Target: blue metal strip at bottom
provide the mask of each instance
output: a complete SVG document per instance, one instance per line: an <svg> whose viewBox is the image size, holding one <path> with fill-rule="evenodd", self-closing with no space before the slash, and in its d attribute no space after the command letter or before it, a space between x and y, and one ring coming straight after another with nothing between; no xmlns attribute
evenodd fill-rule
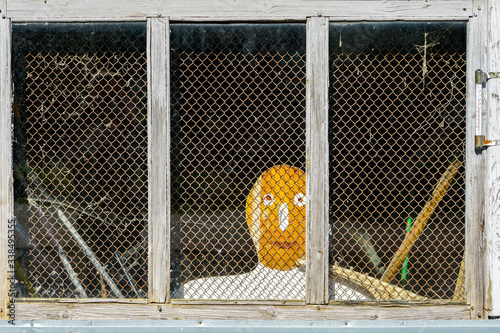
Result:
<svg viewBox="0 0 500 333"><path fill-rule="evenodd" d="M38 320L34 321L15 321L13 325L7 321L0 321L0 331L7 329L11 332L43 332L60 333L70 331L74 333L116 332L125 333L150 332L181 332L185 333L198 332L220 333L231 332L268 332L272 333L285 332L289 333L302 332L332 332L393 333L431 332L435 333L459 333L463 332L486 333L500 332L500 320L491 320L475 321L469 320L431 321L427 320L423 321L242 321L216 321L212 320L200 321L159 321L148 320L118 321L114 320L106 321L51 321Z"/></svg>

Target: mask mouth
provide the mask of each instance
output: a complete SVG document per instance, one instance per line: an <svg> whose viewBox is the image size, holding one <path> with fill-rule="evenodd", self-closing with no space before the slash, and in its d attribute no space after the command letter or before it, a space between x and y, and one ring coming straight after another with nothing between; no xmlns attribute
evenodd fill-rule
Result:
<svg viewBox="0 0 500 333"><path fill-rule="evenodd" d="M271 244L275 247L282 249L288 249L292 247L297 245L298 243L295 241L289 242L285 241L283 242L277 241L275 241Z"/></svg>
<svg viewBox="0 0 500 333"><path fill-rule="evenodd" d="M288 205L285 203L283 203L279 208L278 214L279 218L279 225L281 230L284 231L286 230L289 224L289 216Z"/></svg>

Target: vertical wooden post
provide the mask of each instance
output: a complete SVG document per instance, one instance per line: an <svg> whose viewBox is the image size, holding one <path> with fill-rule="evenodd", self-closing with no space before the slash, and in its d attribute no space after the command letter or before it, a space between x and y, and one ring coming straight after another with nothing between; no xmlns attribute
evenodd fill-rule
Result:
<svg viewBox="0 0 500 333"><path fill-rule="evenodd" d="M8 224L13 215L13 200L12 155L12 133L11 96L11 24L10 19L3 18L3 12L0 20L0 319L8 319L9 289L10 284L8 279L10 275L8 271L13 271L8 264L13 264L12 257L9 256L9 251L12 247L13 237L13 226Z"/></svg>
<svg viewBox="0 0 500 333"><path fill-rule="evenodd" d="M170 143L169 128L170 106L169 71L169 23L167 18L156 17L147 19L147 32L148 96L148 226L149 238L148 249L148 265L149 301L163 303L169 301L170 261L170 166L169 151Z"/></svg>
<svg viewBox="0 0 500 333"><path fill-rule="evenodd" d="M486 60L486 26L487 22L485 4L481 5L477 2L475 6L475 15L471 17L468 24L467 55L467 68L466 133L466 209L466 246L465 250L466 272L466 281L465 285L467 298L467 302L470 306L471 319L481 319L486 317L483 312L484 304L484 243L483 236L484 220L483 216L484 208L484 154L475 150L475 141L476 109L475 70L485 68Z"/></svg>
<svg viewBox="0 0 500 333"><path fill-rule="evenodd" d="M329 62L328 37L329 19L322 17L312 17L307 19L306 74L306 208L306 304L326 304L328 300L328 196L329 191L328 142L328 104Z"/></svg>
<svg viewBox="0 0 500 333"><path fill-rule="evenodd" d="M485 221L486 269L485 280L486 300L485 315L492 316L500 316L500 146L491 146L485 152ZM483 38L487 40L487 62L484 70L490 72L500 72L500 4L498 0L488 0L482 11L486 11L487 21L487 27L484 32ZM492 79L487 82L485 90L485 98L488 112L486 138L491 140L500 138L500 79Z"/></svg>

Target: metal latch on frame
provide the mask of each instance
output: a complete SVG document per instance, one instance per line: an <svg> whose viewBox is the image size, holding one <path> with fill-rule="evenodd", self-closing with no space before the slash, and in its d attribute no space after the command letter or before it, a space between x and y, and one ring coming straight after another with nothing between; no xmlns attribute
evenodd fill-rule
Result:
<svg viewBox="0 0 500 333"><path fill-rule="evenodd" d="M486 139L483 132L482 123L482 117L483 95L483 89L488 81L495 78L500 78L500 72L484 72L479 69L475 71L476 98L476 122L475 145L475 149L480 150L489 146L495 146L500 145L500 140L492 140Z"/></svg>

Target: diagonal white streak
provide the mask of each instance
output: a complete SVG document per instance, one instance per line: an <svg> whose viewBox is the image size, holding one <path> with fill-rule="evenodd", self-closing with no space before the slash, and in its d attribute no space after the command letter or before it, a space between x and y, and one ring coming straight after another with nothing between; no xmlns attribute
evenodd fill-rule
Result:
<svg viewBox="0 0 500 333"><path fill-rule="evenodd" d="M284 231L285 231L289 224L289 214L288 207L287 203L283 203L279 208L278 214L279 216L279 225L281 230Z"/></svg>

